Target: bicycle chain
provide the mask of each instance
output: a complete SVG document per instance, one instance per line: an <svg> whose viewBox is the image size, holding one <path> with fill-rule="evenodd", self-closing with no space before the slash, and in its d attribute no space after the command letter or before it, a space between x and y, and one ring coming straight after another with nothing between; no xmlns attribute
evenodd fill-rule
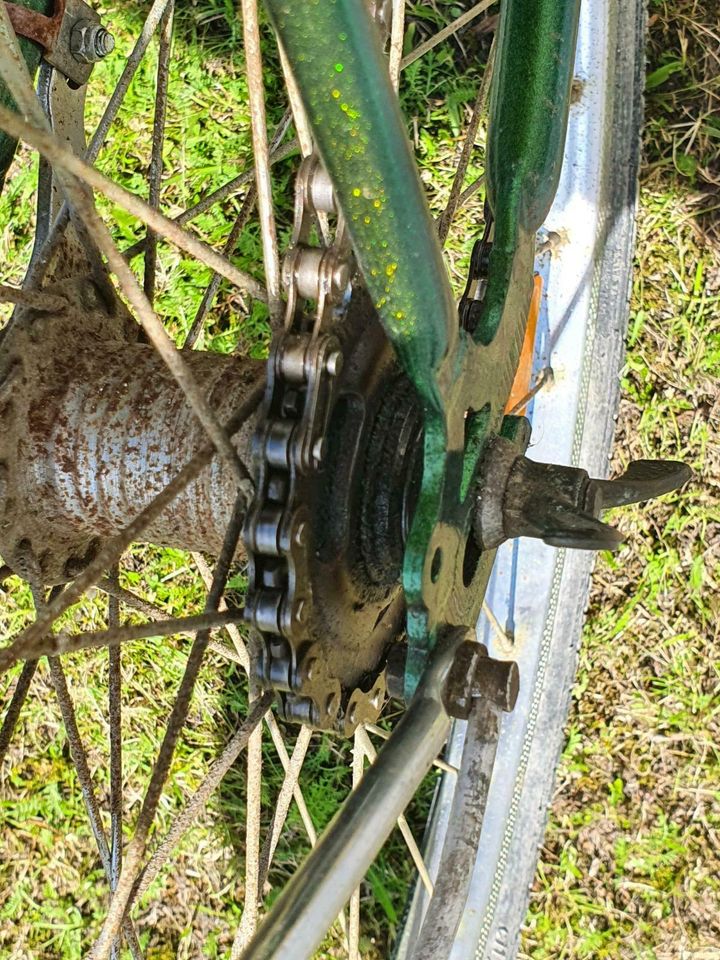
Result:
<svg viewBox="0 0 720 960"><path fill-rule="evenodd" d="M295 218L291 245L283 263L283 281L287 295L284 327L271 344L266 392L253 443L256 468L256 498L246 522L244 537L249 557L249 584L246 604L247 618L262 639L259 670L263 686L279 692L285 717L323 728L333 727L341 705L340 680L329 676L314 644L308 640L306 625L311 621L313 599L308 578L310 535L306 492L323 460L326 430L333 403L335 381L342 368L343 354L333 329L349 301L354 264L347 233L338 215L334 238L329 240L328 217L336 214L332 186L316 153L303 159L296 182ZM322 245L312 245L313 227L327 241ZM308 301L315 304L314 316L305 311Z"/></svg>

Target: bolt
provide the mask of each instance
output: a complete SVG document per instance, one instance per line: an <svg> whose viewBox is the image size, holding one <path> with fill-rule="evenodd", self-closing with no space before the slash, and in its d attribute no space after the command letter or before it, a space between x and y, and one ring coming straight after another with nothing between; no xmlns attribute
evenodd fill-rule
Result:
<svg viewBox="0 0 720 960"><path fill-rule="evenodd" d="M294 536L294 541L297 546L302 546L305 544L307 537L307 521L301 521L296 530Z"/></svg>
<svg viewBox="0 0 720 960"><path fill-rule="evenodd" d="M77 61L90 64L98 62L111 53L115 45L114 38L105 27L92 21L83 19L76 22L72 29L70 37L70 50L72 55Z"/></svg>
<svg viewBox="0 0 720 960"><path fill-rule="evenodd" d="M489 701L504 712L511 712L515 705L519 689L519 672L516 662L496 660L487 655L487 650L483 645L471 640L465 640L458 645L445 683L443 694L443 702L449 715L458 719L467 719L471 713L473 699L482 698Z"/></svg>

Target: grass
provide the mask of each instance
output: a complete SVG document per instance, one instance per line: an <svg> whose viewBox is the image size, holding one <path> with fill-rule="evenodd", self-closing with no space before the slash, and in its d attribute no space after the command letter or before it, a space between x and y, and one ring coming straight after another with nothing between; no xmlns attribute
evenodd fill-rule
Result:
<svg viewBox="0 0 720 960"><path fill-rule="evenodd" d="M641 510L622 511L630 545L616 558L599 563L558 789L533 892L522 949L532 959L623 957L647 960L719 960L720 795L717 642L720 525L717 372L720 367L718 230L717 3L678 0L651 4L646 141L630 334L616 449L617 467L637 456L678 456L692 463L698 480L685 492ZM0 862L0 957L72 959L84 954L104 908L103 882L46 668L41 664L4 772L0 808L4 856ZM175 43L162 206L171 216L246 166L250 156L244 73L237 52L240 39L233 3L201 0L181 11ZM243 895L244 772L241 766L229 773L221 790L142 904L137 916L148 958L229 956L228 930L239 920ZM456 136L477 87L470 54L487 49L489 34L472 30L462 38L466 50L443 46L407 70L403 104L433 208L440 211L449 186ZM132 824L189 647L187 637L133 643L123 654L126 810ZM157 833L162 834L244 712L245 690L224 659L209 654L159 813ZM127 557L122 582L175 615L199 611L204 596L192 559L182 552L136 545ZM154 58L147 58L99 166L131 188L145 193ZM96 651L67 660L68 675L101 804L107 807L106 653ZM383 957L401 914L408 867L395 836L363 888L363 956ZM5 279L20 279L32 236L31 207L35 163L21 151L0 207L0 255ZM247 316L236 293L223 283L201 343L204 349L264 355L269 337L263 305L249 303ZM328 821L350 785L348 750L329 738L318 738L300 781L318 829ZM163 249L157 307L178 340L188 331L207 273L177 252ZM308 847L294 806L270 878L272 900ZM8 582L0 611L2 633L13 634L33 617L29 591L15 578ZM451 244L451 272L458 285L481 215L481 195L464 212ZM108 0L107 11L121 52L126 53L141 18L136 4ZM219 247L240 201L233 199L199 218L194 226L207 241ZM96 68L89 110L91 126L122 65L118 56ZM292 211L287 201L293 163L275 167L281 244L289 237ZM267 828L282 771L274 751L266 743L263 824ZM71 612L76 627L101 627L106 615L105 599L96 593ZM433 4L409 4L413 45L434 29L439 15ZM254 270L260 259L259 233L251 227L235 252L237 265ZM138 238L136 223L106 208L118 220L117 236L126 245ZM285 105L273 85L268 106L270 123L278 121ZM425 807L421 801L409 816L418 835ZM330 936L319 955L337 956L337 938ZM2 678L0 702L14 681Z"/></svg>

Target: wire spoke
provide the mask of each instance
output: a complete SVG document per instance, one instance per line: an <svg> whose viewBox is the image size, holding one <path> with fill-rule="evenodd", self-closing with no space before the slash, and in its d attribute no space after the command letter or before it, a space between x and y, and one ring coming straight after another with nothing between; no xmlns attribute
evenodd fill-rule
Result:
<svg viewBox="0 0 720 960"><path fill-rule="evenodd" d="M451 23L439 31L426 41L421 44L402 59L400 67L403 70L449 37L453 36L460 29L495 4L498 0L481 0Z"/></svg>
<svg viewBox="0 0 720 960"><path fill-rule="evenodd" d="M66 677L59 659L51 657L48 660L52 684L58 701L65 730L71 759L79 781L87 814L104 870L109 883L112 879L111 856L101 818L99 806L95 794L87 756L80 735L74 706L68 687ZM37 615L41 613L46 603L43 590L39 582L39 568L33 555L28 558L30 585ZM122 929L134 959L142 960L142 954L132 922L128 920L123 923ZM63 589L55 586L50 593L50 599Z"/></svg>
<svg viewBox="0 0 720 960"><path fill-rule="evenodd" d="M195 683L210 636L209 629L200 629L195 636L166 728L164 737L148 785L133 837L128 846L122 869L102 930L89 955L94 960L106 960L118 930L131 903L147 845L148 837L181 731L185 723ZM239 495L234 506L205 606L206 613L218 612L218 607L225 588L241 531L244 509L243 499Z"/></svg>
<svg viewBox="0 0 720 960"><path fill-rule="evenodd" d="M256 180L257 200L261 231L267 297L271 321L275 325L279 325L282 319L282 312L280 266L271 186L267 132L257 0L241 0L246 66Z"/></svg>
<svg viewBox="0 0 720 960"><path fill-rule="evenodd" d="M152 621L163 620L167 615L161 608L108 580L100 580L97 586L106 593L146 616ZM221 642L211 639L207 648L246 669L246 660L239 655L236 650ZM234 627L234 624L227 624L226 627ZM227 609L222 604L220 609Z"/></svg>
<svg viewBox="0 0 720 960"><path fill-rule="evenodd" d="M130 84L165 13L172 0L155 0L148 14L140 34L127 60L120 78L107 104L102 117L92 137L84 158L90 163L94 162L98 155L109 130L117 115L129 88Z"/></svg>
<svg viewBox="0 0 720 960"><path fill-rule="evenodd" d="M222 279L219 274L215 272L204 292L183 346L188 349L194 346L202 330L206 316L213 304ZM242 204L241 208L223 248L223 255L228 256L233 252L242 231L246 225L254 207L257 195L254 186L248 192Z"/></svg>
<svg viewBox="0 0 720 960"><path fill-rule="evenodd" d="M243 915L232 944L231 960L238 960L257 929L259 913L260 883L260 832L262 785L262 727L258 726L251 735L247 750L246 820L245 825L245 875ZM248 680L249 701L251 705L260 697L262 692L254 667L258 652L250 649Z"/></svg>
<svg viewBox="0 0 720 960"><path fill-rule="evenodd" d="M4 759L10 743L33 678L37 668L38 660L33 658L24 663L18 679L0 731L0 766Z"/></svg>
<svg viewBox="0 0 720 960"><path fill-rule="evenodd" d="M388 740L392 736L390 732L372 723L365 724L365 730L376 735L384 740ZM446 773L454 774L458 774L458 768L450 764L438 756L433 762L434 766Z"/></svg>
<svg viewBox="0 0 720 960"><path fill-rule="evenodd" d="M542 388L552 383L554 379L554 373L552 367L546 366L538 375L534 384L531 388L512 408L507 415L514 415L518 413L540 392Z"/></svg>
<svg viewBox="0 0 720 960"><path fill-rule="evenodd" d="M360 960L359 944L360 934L360 899L361 891L359 885L351 895L349 903L348 946L348 954L349 960ZM364 762L366 754L362 746L360 736L361 726L355 730L352 754L352 786L354 790L360 783L364 774Z"/></svg>
<svg viewBox="0 0 720 960"><path fill-rule="evenodd" d="M97 159L106 137L123 103L131 82L163 17L170 0L155 0L149 12L133 49L127 59L121 75L107 104L84 155L84 159L91 164ZM25 285L40 284L51 255L67 224L68 218L68 204L64 202L50 230L42 254L38 259L37 265L30 270Z"/></svg>
<svg viewBox="0 0 720 960"><path fill-rule="evenodd" d="M156 80L156 87L152 142L152 151L149 172L149 205L155 209L159 209L161 180L163 169L163 153L167 108L170 56L172 42L174 7L174 0L170 0L162 17ZM148 228L146 237L143 286L146 295L151 304L154 300L156 276L157 252L157 234Z"/></svg>
<svg viewBox="0 0 720 960"><path fill-rule="evenodd" d="M122 864L122 818L123 796L122 771L121 684L121 668L120 651L118 647L110 647L108 651L108 708L110 755L110 889L111 895L115 892ZM108 595L108 626L110 630L119 628L120 624L118 598ZM120 941L116 938L111 951L111 960L120 960ZM118 572L116 567L112 574L112 579L116 581Z"/></svg>
<svg viewBox="0 0 720 960"><path fill-rule="evenodd" d="M152 208L148 203L105 176L69 150L65 149L54 135L26 122L4 106L0 106L0 127L12 136L25 141L37 150L53 165L54 170L70 174L89 187L99 192L161 236L256 298L265 301L266 295L265 288L255 278L236 267L198 238L179 227L177 223ZM116 275L123 276L129 271L121 254L115 249L115 258L108 254L106 241L98 244L102 252L108 259ZM106 233L107 230L89 201L81 209L83 220L87 218L87 206L92 209L91 223L98 223ZM116 259L122 261L125 269L116 270ZM78 204L73 196L73 207ZM94 231L92 237L98 242Z"/></svg>
<svg viewBox="0 0 720 960"><path fill-rule="evenodd" d="M9 302L36 310L50 312L59 312L67 307L67 302L64 297L42 291L16 288L5 284L0 284L0 302Z"/></svg>
<svg viewBox="0 0 720 960"><path fill-rule="evenodd" d="M246 719L237 730L221 753L213 763L202 782L181 812L175 819L165 837L153 853L139 876L132 896L134 901L138 901L145 893L167 861L174 848L204 809L208 800L247 745L250 737L271 706L273 697L272 693L265 693L262 697L255 701Z"/></svg>
<svg viewBox="0 0 720 960"><path fill-rule="evenodd" d="M495 39L493 43L485 71L472 112L461 151L459 155L447 204L439 219L438 232L441 245L445 244L453 220L460 204L461 192L467 170L475 144L480 121L485 112L494 63Z"/></svg>
<svg viewBox="0 0 720 960"><path fill-rule="evenodd" d="M267 836L260 855L258 887L261 896L269 871L281 833L286 821L292 799L313 733L310 727L303 725L300 729L281 788L276 800L271 829Z"/></svg>
<svg viewBox="0 0 720 960"><path fill-rule="evenodd" d="M0 20L0 51L4 47L8 58L0 57L0 72L16 102L35 122L37 129L24 122L15 114L0 105L0 125L3 117L12 124L18 123L35 137L41 139L49 153L62 155L64 162L58 165L58 158L48 157L79 219L75 221L76 227L89 235L91 249L97 248L106 258L149 338L175 378L212 442L226 460L236 476L241 489L249 498L251 489L249 474L211 408L206 397L163 327L127 264L117 249L107 228L96 211L93 200L73 178L73 169L98 174L70 152L64 149L49 129L49 124L37 99L4 6Z"/></svg>
<svg viewBox="0 0 720 960"><path fill-rule="evenodd" d="M433 884L420 850L407 822L406 815L402 814L398 817L397 824L404 839L422 882L431 897L433 892ZM358 727L356 733L356 742L360 747L370 763L374 763L378 757L375 749L363 727Z"/></svg>
<svg viewBox="0 0 720 960"><path fill-rule="evenodd" d="M265 716L265 722L284 771L287 776L290 765L290 759L284 741L283 736L274 714L269 710ZM293 787L293 797L297 807L311 847L315 846L317 842L317 833L300 786L296 780ZM236 625L230 623L226 628L233 641L238 658L245 670L249 671L249 656L245 643L240 634ZM211 576L210 569L201 554L193 554L206 586L210 586ZM338 924L347 941L347 923L342 912L338 917ZM222 601L220 609L224 608Z"/></svg>
<svg viewBox="0 0 720 960"><path fill-rule="evenodd" d="M313 141L309 126L298 88L291 70L283 45L278 38L278 45L281 67L288 94L288 98L301 153L303 157L309 156L313 149Z"/></svg>
<svg viewBox="0 0 720 960"><path fill-rule="evenodd" d="M273 712L268 712L264 718L285 774L288 773L290 761L281 731ZM311 846L315 845L317 841L317 834L299 783L295 782L293 789L293 796L297 806ZM239 657L243 661L245 670L249 670L249 656L244 642L236 625L230 624L227 628ZM193 554L205 583L209 587L211 574L208 566L201 554ZM340 925L345 929L344 921Z"/></svg>
<svg viewBox="0 0 720 960"><path fill-rule="evenodd" d="M68 745L72 761L78 777L88 817L108 881L112 884L112 866L110 852L101 819L100 810L94 790L86 753L80 737L74 708L63 669L58 659L51 656L48 660L53 685L60 707L68 741ZM134 958L142 958L142 952L130 919L123 921L122 929Z"/></svg>
<svg viewBox="0 0 720 960"><path fill-rule="evenodd" d="M256 174L254 165L216 189L207 193L195 204L173 218L171 222L177 225L182 226L193 220L214 205L222 202L237 192L242 187L254 182ZM271 166L289 157L298 151L299 146L297 137L270 153L269 161ZM144 249L146 239L142 238L126 249L123 255L129 260L140 254ZM281 122L285 124L282 135L285 133L291 116L288 110Z"/></svg>
<svg viewBox="0 0 720 960"><path fill-rule="evenodd" d="M116 647L123 643L146 638L171 636L180 633L193 633L225 626L230 623L241 623L244 616L243 607L224 611L212 611L188 617L183 617L94 631L72 634L61 632L18 648L14 644L0 651L0 674L6 671L19 658L38 658L42 656L58 656L96 647Z"/></svg>

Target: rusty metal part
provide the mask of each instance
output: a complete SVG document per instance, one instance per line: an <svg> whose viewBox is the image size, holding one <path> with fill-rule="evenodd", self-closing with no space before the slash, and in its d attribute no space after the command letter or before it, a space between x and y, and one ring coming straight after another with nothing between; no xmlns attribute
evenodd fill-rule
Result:
<svg viewBox="0 0 720 960"><path fill-rule="evenodd" d="M516 447L499 436L491 444L481 466L474 520L475 537L481 549L490 549L513 537L526 536L538 538L551 545L581 549L617 549L623 541L622 533L599 520L602 511L610 507L644 501L682 487L692 476L689 466L677 461L641 460L631 463L624 475L612 481L592 479L585 470L567 466L535 462L520 454Z"/></svg>
<svg viewBox="0 0 720 960"><path fill-rule="evenodd" d="M503 661L489 657L486 647L472 639L465 639L458 645L443 689L443 703L449 715L457 719L467 719L472 712L474 700L484 700L503 712L511 712L515 706L519 690L519 671L515 661ZM464 634L470 637L474 632L473 628L453 627L448 629L453 636Z"/></svg>
<svg viewBox="0 0 720 960"><path fill-rule="evenodd" d="M108 306L91 281L77 280L55 284L46 291L66 300L66 310L56 314L20 308L3 339L0 361L0 458L5 491L1 503L0 552L12 568L19 566L19 546L29 541L39 558L44 582L60 583L76 575L95 553L103 540L121 529L174 478L178 463L188 462L205 441L205 433L154 348L138 341L138 327L116 300ZM217 457L148 528L144 536L151 542L218 554L235 499L236 481L226 462ZM218 416L225 420L240 406L257 381L262 365L237 358L188 351L185 358ZM251 426L238 432L233 443L247 456Z"/></svg>
<svg viewBox="0 0 720 960"><path fill-rule="evenodd" d="M52 16L46 16L30 8L6 0L5 7L14 30L17 35L32 40L42 47L46 52L52 51L54 47L58 37L65 10L65 0L55 0L55 8Z"/></svg>
<svg viewBox="0 0 720 960"><path fill-rule="evenodd" d="M56 0L53 16L49 17L9 1L5 5L13 28L18 35L33 40L43 48L45 61L58 70L76 87L84 85L89 78L94 63L112 50L114 43L107 30L101 26L99 14L82 0ZM98 55L99 50L106 51Z"/></svg>

